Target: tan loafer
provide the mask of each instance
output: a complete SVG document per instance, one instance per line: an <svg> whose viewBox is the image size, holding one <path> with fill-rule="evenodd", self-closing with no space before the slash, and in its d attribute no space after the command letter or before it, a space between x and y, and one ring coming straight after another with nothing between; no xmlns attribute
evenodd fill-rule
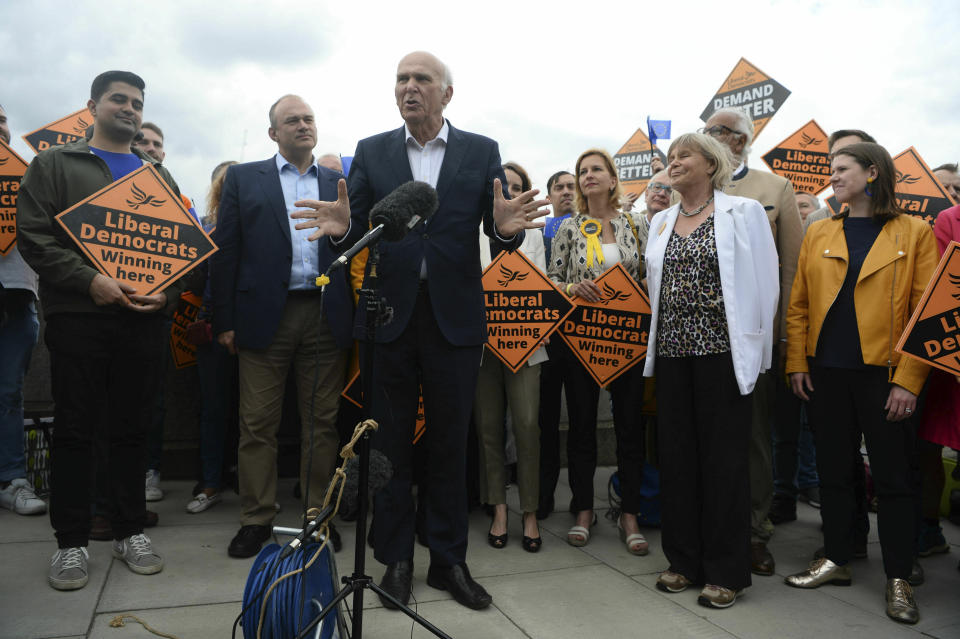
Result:
<svg viewBox="0 0 960 639"><path fill-rule="evenodd" d="M896 621L909 624L916 624L919 620L919 611L914 596L912 587L906 579L895 578L887 580L886 595L886 615Z"/></svg>
<svg viewBox="0 0 960 639"><path fill-rule="evenodd" d="M850 568L846 565L840 566L826 558L821 558L813 561L805 571L784 578L786 584L794 587L811 589L826 584L845 586L851 585L852 581Z"/></svg>

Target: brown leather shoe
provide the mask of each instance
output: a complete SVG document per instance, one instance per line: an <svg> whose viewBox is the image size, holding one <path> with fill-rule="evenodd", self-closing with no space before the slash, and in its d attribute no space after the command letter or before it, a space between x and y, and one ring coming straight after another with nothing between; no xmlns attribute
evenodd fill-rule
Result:
<svg viewBox="0 0 960 639"><path fill-rule="evenodd" d="M770 576L774 574L775 568L775 561L772 555L768 550L765 542L751 542L751 570L753 574L764 576Z"/></svg>

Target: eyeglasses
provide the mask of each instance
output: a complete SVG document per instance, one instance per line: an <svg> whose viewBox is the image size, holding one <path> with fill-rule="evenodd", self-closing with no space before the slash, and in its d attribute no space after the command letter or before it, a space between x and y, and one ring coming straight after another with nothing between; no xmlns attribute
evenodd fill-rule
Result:
<svg viewBox="0 0 960 639"><path fill-rule="evenodd" d="M671 195L672 191L672 187L658 182L652 182L648 184L647 189L648 190L655 194L661 192L665 193L667 195Z"/></svg>
<svg viewBox="0 0 960 639"><path fill-rule="evenodd" d="M719 124L708 128L701 128L696 132L708 135L715 138L719 137L723 135L732 134L743 135L742 133L723 125Z"/></svg>

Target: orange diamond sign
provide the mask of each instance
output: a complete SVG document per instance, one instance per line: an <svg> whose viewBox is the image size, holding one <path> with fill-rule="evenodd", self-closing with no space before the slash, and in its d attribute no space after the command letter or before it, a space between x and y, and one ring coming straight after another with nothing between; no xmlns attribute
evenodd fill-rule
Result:
<svg viewBox="0 0 960 639"><path fill-rule="evenodd" d="M196 345L186 339L187 328L189 324L197 320L202 304L202 298L198 295L189 291L181 294L179 305L173 315L172 320L170 339L171 354L176 368L181 369L197 364Z"/></svg>
<svg viewBox="0 0 960 639"><path fill-rule="evenodd" d="M618 176L624 191L633 193L642 194L654 173L651 167L651 163L655 157L659 157L665 167L667 163L666 157L662 151L651 143L649 138L643 128L638 128L628 140L617 152L614 159L618 172Z"/></svg>
<svg viewBox="0 0 960 639"><path fill-rule="evenodd" d="M811 120L762 157L764 161L770 168L772 172L789 180L797 191L802 191L816 195L826 189L830 184L831 167L828 146L828 136L815 121Z"/></svg>
<svg viewBox="0 0 960 639"><path fill-rule="evenodd" d="M562 323L560 334L580 361L599 385L604 386L633 366L644 360L648 344L651 312L648 297L619 262L606 271L595 281L602 293L600 301L594 303L577 300L575 309Z"/></svg>
<svg viewBox="0 0 960 639"><path fill-rule="evenodd" d="M896 348L899 352L956 375L960 375L960 243L953 241L948 246Z"/></svg>
<svg viewBox="0 0 960 639"><path fill-rule="evenodd" d="M517 372L541 345L544 338L550 335L573 310L574 305L547 276L520 251L502 251L485 270L482 276L488 335L486 345L512 372Z"/></svg>
<svg viewBox="0 0 960 639"><path fill-rule="evenodd" d="M706 122L716 110L726 107L739 107L745 110L754 123L754 139L758 136L772 117L781 107L791 92L745 59L741 57L701 115L701 120Z"/></svg>
<svg viewBox="0 0 960 639"><path fill-rule="evenodd" d="M13 149L0 138L0 255L6 255L14 247L16 240L16 203L21 180L29 164L19 156Z"/></svg>
<svg viewBox="0 0 960 639"><path fill-rule="evenodd" d="M169 284L204 260L217 250L214 243L185 208L181 200L152 167L148 164L113 183L58 215L56 219L101 273L109 277L133 286L139 295L150 295L160 292Z"/></svg>
<svg viewBox="0 0 960 639"><path fill-rule="evenodd" d="M914 147L910 147L893 158L896 179L895 192L897 202L907 213L924 220L933 226L937 215L942 211L955 205L939 180L933 173ZM834 195L826 201L835 214L841 210L841 204Z"/></svg>
<svg viewBox="0 0 960 639"><path fill-rule="evenodd" d="M84 137L87 129L93 124L93 118L88 109L84 108L22 136L28 145L37 153L52 147L61 145L76 141Z"/></svg>

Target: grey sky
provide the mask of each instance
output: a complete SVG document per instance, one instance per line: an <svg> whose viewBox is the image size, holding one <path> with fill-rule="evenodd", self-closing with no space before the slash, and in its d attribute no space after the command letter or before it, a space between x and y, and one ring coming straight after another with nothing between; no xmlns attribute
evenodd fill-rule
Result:
<svg viewBox="0 0 960 639"><path fill-rule="evenodd" d="M415 3L357 2L171 2L156 3L52 2L6 3L0 34L3 82L0 99L8 113L15 149L28 160L34 156L19 136L85 105L92 77L115 67L139 72L147 83L145 117L165 129L168 166L186 193L201 202L206 195L210 170L223 159L258 160L276 152L266 133L268 106L283 93L300 93L316 111L320 142L316 151L352 155L357 139L401 125L391 89L397 61L410 50L427 49L446 61L454 73L454 97L446 113L453 125L498 139L503 159L522 163L540 188L555 169L572 169L578 153L594 145L614 153L649 116L673 120L673 136L702 126L698 116L741 55L793 92L754 144L751 166L766 169L760 156L813 117L827 132L840 128L865 128L894 155L913 144L931 166L960 159L960 85L953 69L960 58L960 11L950 2L773 2L742 5L695 2L640 3L551 1L459 3L420 0Z"/></svg>

